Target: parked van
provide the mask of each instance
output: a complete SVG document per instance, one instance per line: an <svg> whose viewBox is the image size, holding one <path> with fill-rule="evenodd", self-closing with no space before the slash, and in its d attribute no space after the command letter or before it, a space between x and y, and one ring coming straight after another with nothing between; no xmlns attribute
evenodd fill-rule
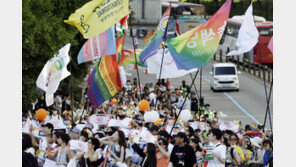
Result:
<svg viewBox="0 0 296 167"><path fill-rule="evenodd" d="M239 85L238 74L242 73L241 72L236 70L238 69L236 67L233 63L214 63L212 67L212 72L211 70L210 75L212 75L211 88L213 91L222 90L234 90L239 91Z"/></svg>

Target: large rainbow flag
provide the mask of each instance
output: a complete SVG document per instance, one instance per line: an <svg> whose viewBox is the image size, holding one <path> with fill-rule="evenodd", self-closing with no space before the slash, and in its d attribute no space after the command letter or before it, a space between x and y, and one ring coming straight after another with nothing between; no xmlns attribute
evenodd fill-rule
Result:
<svg viewBox="0 0 296 167"><path fill-rule="evenodd" d="M189 70L195 68L200 68L208 64L208 63L212 58L218 46L223 33L226 26L227 20L229 16L231 5L231 0L228 0L208 21L203 24L198 26L187 32L181 35L171 39L167 40L168 47L174 60L176 64L178 69Z"/></svg>
<svg viewBox="0 0 296 167"><path fill-rule="evenodd" d="M122 50L121 58L119 62L119 66L123 66L127 65L136 64L135 55L135 53L133 49L131 50ZM144 64L140 62L139 56L142 51L142 49L136 49L137 63L137 65L139 65L143 67L147 67L147 63L145 60Z"/></svg>
<svg viewBox="0 0 296 167"><path fill-rule="evenodd" d="M88 84L89 86L87 91L87 95L89 99L93 106L94 107L96 108L107 100L113 97L116 93L122 89L122 86L119 71L116 55L107 55L109 56L104 56L99 63L93 70L91 74L88 79Z"/></svg>
<svg viewBox="0 0 296 167"><path fill-rule="evenodd" d="M79 64L97 59L107 55L111 55L115 54L116 48L114 28L114 26L112 26L112 27L103 33L102 33L87 40L87 41L83 46L80 51L77 58Z"/></svg>
<svg viewBox="0 0 296 167"><path fill-rule="evenodd" d="M157 31L152 38L149 43L146 44L144 48L139 57L141 62L143 63L150 57L156 54L160 45L161 41L166 34L165 32L166 30L167 24L170 14L171 8L171 4L166 10L161 19L159 24L157 28Z"/></svg>

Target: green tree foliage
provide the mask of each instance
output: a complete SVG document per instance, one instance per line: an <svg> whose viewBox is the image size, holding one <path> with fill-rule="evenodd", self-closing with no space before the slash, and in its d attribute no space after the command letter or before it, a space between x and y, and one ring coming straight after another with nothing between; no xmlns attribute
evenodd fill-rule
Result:
<svg viewBox="0 0 296 167"><path fill-rule="evenodd" d="M45 63L61 48L68 43L71 43L70 54L71 60L67 67L69 71L71 67L72 74L61 82L60 87L69 91L70 87L69 85L71 80L75 100L79 100L81 93L81 89L79 85L87 74L87 64L77 65L77 55L81 47L85 41L79 31L74 27L64 23L63 21L65 20L77 9L84 5L88 0L23 0L22 5L22 102L23 110L31 108L31 102L39 97L37 92L36 81Z"/></svg>
<svg viewBox="0 0 296 167"><path fill-rule="evenodd" d="M235 15L244 15L244 14L251 2L253 2L253 11L254 15L261 16L265 18L267 20L273 20L273 0L232 0L232 5L230 13L230 17L231 17ZM207 13L208 15L212 15L227 1L225 0L183 0L185 1L194 3L203 4L206 8Z"/></svg>

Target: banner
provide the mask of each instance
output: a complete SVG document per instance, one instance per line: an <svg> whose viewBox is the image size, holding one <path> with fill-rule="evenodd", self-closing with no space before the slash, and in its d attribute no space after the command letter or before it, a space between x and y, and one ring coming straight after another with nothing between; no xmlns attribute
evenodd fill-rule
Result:
<svg viewBox="0 0 296 167"><path fill-rule="evenodd" d="M85 39L87 39L93 37L102 33L106 31L112 26L122 19L124 17L129 14L128 0L92 0L84 5L84 6L76 10L75 13L70 15L68 20L65 20L64 22L71 25L75 26L81 33Z"/></svg>
<svg viewBox="0 0 296 167"><path fill-rule="evenodd" d="M66 65L70 62L70 58L68 54L68 53L70 49L70 43L69 43L59 50L57 54L56 53L52 59L48 61L42 70L36 82L37 87L41 89L46 92L46 105L49 106L53 104L54 103L53 96L53 95L59 87L60 81L67 77L71 74L67 69Z"/></svg>
<svg viewBox="0 0 296 167"><path fill-rule="evenodd" d="M178 69L189 70L195 68L200 68L208 64L208 63L212 58L215 53L226 26L227 21L230 11L231 4L231 0L228 0L212 17L203 24L198 26L195 28L185 33L174 38L169 39L167 43L169 49L176 64Z"/></svg>
<svg viewBox="0 0 296 167"><path fill-rule="evenodd" d="M126 118L122 120L110 119L107 123L107 127L115 127L128 128L130 124L131 120L130 118Z"/></svg>
<svg viewBox="0 0 296 167"><path fill-rule="evenodd" d="M31 121L28 117L26 121L22 126L22 132L27 133L29 133L31 124Z"/></svg>
<svg viewBox="0 0 296 167"><path fill-rule="evenodd" d="M86 42L81 49L79 53L77 58L78 62L78 64L95 60L107 55L113 55L116 53L116 49L115 36L114 26L111 27L111 28L104 32L87 40Z"/></svg>
<svg viewBox="0 0 296 167"><path fill-rule="evenodd" d="M88 79L88 86L87 95L94 108L96 108L107 100L113 97L116 93L122 89L122 85L121 83L118 65L116 55L109 55L103 57L100 62L93 70L91 74Z"/></svg>
<svg viewBox="0 0 296 167"><path fill-rule="evenodd" d="M83 142L79 140L70 140L69 143L69 147L71 150L75 150L81 152L88 152L88 144L87 142Z"/></svg>
<svg viewBox="0 0 296 167"><path fill-rule="evenodd" d="M160 22L157 28L157 31L150 41L150 42L146 44L144 48L139 57L141 62L143 63L147 60L146 59L156 54L164 35L166 35L165 32L165 28L166 30L168 20L170 15L171 5L166 9L166 10L160 21Z"/></svg>
<svg viewBox="0 0 296 167"><path fill-rule="evenodd" d="M140 132L140 135L143 140L148 143L153 143L154 144L156 140L156 136L154 136L146 129L148 128L143 127Z"/></svg>
<svg viewBox="0 0 296 167"><path fill-rule="evenodd" d="M221 120L221 122L219 124L219 129L223 131L224 130L230 130L236 133L237 133L239 129L239 125L234 124L234 122L230 121L225 121Z"/></svg>
<svg viewBox="0 0 296 167"><path fill-rule="evenodd" d="M259 33L255 25L253 13L253 11L252 2L251 4L248 8L244 16L244 19L242 24L239 30L238 37L236 43L238 50L235 50L230 52L225 56L229 56L242 54L246 52L248 52L256 45L258 41Z"/></svg>
<svg viewBox="0 0 296 167"><path fill-rule="evenodd" d="M185 71L187 70L179 70L176 65L168 49L166 49L164 55L161 74L161 79L172 78L180 77L185 75L191 72L197 71L197 69L196 68L191 70ZM152 56L151 57L147 59L147 66L148 74L156 74L156 79L159 79L161 64L163 52L163 49L159 49L156 55Z"/></svg>
<svg viewBox="0 0 296 167"><path fill-rule="evenodd" d="M129 50L122 50L121 60L120 58L119 66L131 65L136 64L135 55L135 53L133 49ZM147 64L145 60L144 64L142 63L141 62L139 58L140 54L142 51L142 49L136 49L137 66L138 65L143 67L147 67Z"/></svg>
<svg viewBox="0 0 296 167"><path fill-rule="evenodd" d="M49 122L52 123L54 127L54 129L66 129L66 127L64 123L63 124L63 120L57 120Z"/></svg>
<svg viewBox="0 0 296 167"><path fill-rule="evenodd" d="M107 115L95 115L97 116L92 116L88 117L87 122L90 124L105 125L106 125L110 117Z"/></svg>

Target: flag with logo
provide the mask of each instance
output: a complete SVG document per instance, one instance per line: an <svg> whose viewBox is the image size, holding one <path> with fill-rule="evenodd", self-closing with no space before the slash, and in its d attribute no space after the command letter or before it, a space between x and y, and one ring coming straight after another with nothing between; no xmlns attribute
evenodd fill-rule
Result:
<svg viewBox="0 0 296 167"><path fill-rule="evenodd" d="M95 60L107 55L111 55L115 54L116 50L115 35L114 30L114 26L111 27L111 28L106 31L87 40L86 42L81 49L79 53L77 58L78 62L78 64Z"/></svg>
<svg viewBox="0 0 296 167"><path fill-rule="evenodd" d="M88 39L95 36L100 34L106 31L112 26L118 22L124 17L129 14L128 0L92 0L80 8L75 11L75 13L71 14L68 19L68 20L63 21L66 23L75 26L81 33L85 39Z"/></svg>
<svg viewBox="0 0 296 167"><path fill-rule="evenodd" d="M46 105L49 106L53 104L54 103L53 96L54 94L57 90L61 81L67 77L71 74L67 69L66 65L70 62L70 58L68 54L68 53L70 49L70 43L69 43L59 50L57 54L55 54L53 58L46 63L39 76L36 82L37 87L41 89L46 92Z"/></svg>
<svg viewBox="0 0 296 167"><path fill-rule="evenodd" d="M117 61L116 55L107 55L109 56L104 56L99 63L93 70L91 74L88 79L88 84L89 86L87 91L87 95L94 108L96 108L107 100L113 97L116 93L122 89L122 85Z"/></svg>
<svg viewBox="0 0 296 167"><path fill-rule="evenodd" d="M256 45L258 41L259 33L255 25L253 13L253 11L252 2L251 4L248 8L245 14L243 22L239 30L238 37L236 43L238 50L235 50L230 52L225 56L229 56L242 54L246 52L248 52Z"/></svg>
<svg viewBox="0 0 296 167"><path fill-rule="evenodd" d="M204 24L200 25L185 33L181 35L174 38L168 40L167 44L173 58L176 64L178 69L189 70L195 68L200 68L208 64L208 63L212 58L219 44L221 38L223 34L227 21L230 11L231 4L231 0L227 0L221 8L208 20Z"/></svg>
<svg viewBox="0 0 296 167"><path fill-rule="evenodd" d="M191 72L197 71L197 68L186 71L187 70L179 70L176 65L168 49L165 49L161 73L161 76L160 73L161 63L162 61L163 49L159 49L156 55L152 56L151 57L147 59L147 69L149 74L156 74L156 79L159 79L159 78L159 74L161 78L160 79L172 78L180 77L185 75Z"/></svg>
<svg viewBox="0 0 296 167"><path fill-rule="evenodd" d="M166 10L160 21L159 26L158 24L157 30L155 34L150 41L145 46L139 57L141 62L143 63L147 60L146 59L156 54L162 40L165 34L166 29L168 20L170 15L171 5L166 9Z"/></svg>

